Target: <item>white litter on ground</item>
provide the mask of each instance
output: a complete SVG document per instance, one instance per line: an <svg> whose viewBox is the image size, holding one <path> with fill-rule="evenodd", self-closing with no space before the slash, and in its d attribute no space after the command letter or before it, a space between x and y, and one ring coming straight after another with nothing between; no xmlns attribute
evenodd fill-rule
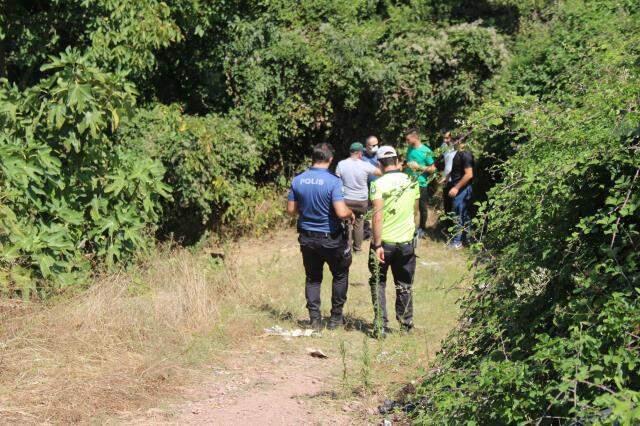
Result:
<svg viewBox="0 0 640 426"><path fill-rule="evenodd" d="M312 329L296 329L288 330L290 329L285 329L277 325L264 329L265 334L271 335L275 335L285 337L311 337L315 335L320 335Z"/></svg>

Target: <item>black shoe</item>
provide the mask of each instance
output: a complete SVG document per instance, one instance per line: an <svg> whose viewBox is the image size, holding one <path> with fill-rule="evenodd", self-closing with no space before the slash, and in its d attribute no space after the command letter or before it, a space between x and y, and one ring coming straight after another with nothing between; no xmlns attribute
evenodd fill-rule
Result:
<svg viewBox="0 0 640 426"><path fill-rule="evenodd" d="M329 330L334 330L344 325L344 321L343 317L331 317L328 323L327 328Z"/></svg>
<svg viewBox="0 0 640 426"><path fill-rule="evenodd" d="M371 336L376 339L385 339L387 335L387 332L385 328L374 328L372 331Z"/></svg>
<svg viewBox="0 0 640 426"><path fill-rule="evenodd" d="M310 319L310 327L315 331L320 332L322 328L322 321L320 318Z"/></svg>

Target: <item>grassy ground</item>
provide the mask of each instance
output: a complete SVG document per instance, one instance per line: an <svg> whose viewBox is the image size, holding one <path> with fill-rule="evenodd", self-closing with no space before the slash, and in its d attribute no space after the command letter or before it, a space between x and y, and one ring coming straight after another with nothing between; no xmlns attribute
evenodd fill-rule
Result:
<svg viewBox="0 0 640 426"><path fill-rule="evenodd" d="M442 243L423 239L418 250L417 270L414 286L414 319L416 326L415 332L409 335L399 332L394 317L394 306L395 296L390 273L387 294L390 324L397 332L390 334L386 339L378 341L367 337L373 314L368 278L367 254L356 254L351 268L349 293L345 311L348 322L346 329L337 331L324 331L322 338L313 344L335 357L342 357L341 352L346 352L346 375L342 369L337 373L341 382L344 373L347 383L341 383L344 398L360 396L364 393L392 395L403 388L420 374L426 368L440 346L440 341L455 324L458 314L457 300L463 294L466 283L467 264L463 252L453 252L445 248ZM254 300L267 315L260 320L265 326L276 324L286 328L302 326L307 318L304 296L304 273L295 235L290 232L274 235L270 241L253 245L241 256L247 263L242 266L242 285L252 289ZM322 292L324 317L329 317L331 276L326 266ZM367 348L369 361L366 361L365 344Z"/></svg>
<svg viewBox="0 0 640 426"><path fill-rule="evenodd" d="M347 330L324 332L321 338L284 340L278 337L263 337L263 329L275 325L291 328L302 326L307 316L304 306L304 276L295 233L289 229L258 240L245 240L235 247L227 247L224 263L204 251L163 251L131 271L99 278L86 294L47 305L4 301L0 308L0 423L42 423L95 422L157 406L173 407L184 386L196 384L208 374L205 367L245 362L235 354L261 350L284 354L302 353L310 345L327 352L331 361L325 364L333 390L321 401L339 409L346 401L368 401L364 406L373 407L383 396L395 394L425 369L439 347L439 342L455 323L458 311L455 302L464 290L466 264L462 253L447 251L441 244L427 240L420 246L414 298L416 331L410 335L394 333L382 342L367 337L366 330L372 318L366 255L356 255L351 272L351 284L346 310L349 321ZM330 275L327 270L323 287L323 312L328 315L330 296ZM388 286L391 319L393 315L393 286ZM364 416L362 409L356 416Z"/></svg>

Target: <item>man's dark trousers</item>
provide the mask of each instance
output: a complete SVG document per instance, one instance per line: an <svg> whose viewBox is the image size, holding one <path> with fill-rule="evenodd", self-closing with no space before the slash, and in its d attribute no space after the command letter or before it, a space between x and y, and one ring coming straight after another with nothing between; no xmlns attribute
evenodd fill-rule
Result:
<svg viewBox="0 0 640 426"><path fill-rule="evenodd" d="M396 301L395 306L396 318L402 326L410 329L413 325L413 310L412 287L416 265L415 250L412 243L383 243L385 262L381 263L377 262L373 251L370 252L369 267L371 274L370 284L375 317L374 326L381 325L386 327L388 323L385 294L387 273L390 267L392 272L396 289Z"/></svg>
<svg viewBox="0 0 640 426"><path fill-rule="evenodd" d="M452 243L457 244L461 244L467 240L468 229L470 224L469 207L470 207L473 194L471 185L468 185L462 189L452 201L452 210L456 216L456 231L452 240Z"/></svg>
<svg viewBox="0 0 640 426"><path fill-rule="evenodd" d="M428 209L429 191L428 186L423 186L425 187L420 187L419 203L419 228L425 230L427 226L428 213Z"/></svg>
<svg viewBox="0 0 640 426"><path fill-rule="evenodd" d="M299 239L306 275L305 295L311 320L321 319L320 307L321 303L320 290L323 277L323 266L327 263L333 276L332 291L332 305L331 314L332 318L341 318L344 305L347 299L349 266L350 267L353 255L343 232L332 234L304 231L300 231Z"/></svg>

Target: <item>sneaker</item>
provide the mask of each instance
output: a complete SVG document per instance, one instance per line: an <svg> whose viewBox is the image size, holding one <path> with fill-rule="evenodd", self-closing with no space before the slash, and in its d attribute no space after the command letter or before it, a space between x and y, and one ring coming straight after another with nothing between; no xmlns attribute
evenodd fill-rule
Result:
<svg viewBox="0 0 640 426"><path fill-rule="evenodd" d="M322 320L319 318L315 318L310 320L310 328L317 332L320 332L322 328Z"/></svg>
<svg viewBox="0 0 640 426"><path fill-rule="evenodd" d="M427 237L427 233L425 229L421 228L418 228L416 231L416 237L420 239L423 239Z"/></svg>
<svg viewBox="0 0 640 426"><path fill-rule="evenodd" d="M330 330L334 330L344 325L344 321L343 317L331 317L327 325L327 329Z"/></svg>
<svg viewBox="0 0 640 426"><path fill-rule="evenodd" d="M452 250L459 250L463 248L463 244L460 242L452 242L447 245L447 249L448 248Z"/></svg>

